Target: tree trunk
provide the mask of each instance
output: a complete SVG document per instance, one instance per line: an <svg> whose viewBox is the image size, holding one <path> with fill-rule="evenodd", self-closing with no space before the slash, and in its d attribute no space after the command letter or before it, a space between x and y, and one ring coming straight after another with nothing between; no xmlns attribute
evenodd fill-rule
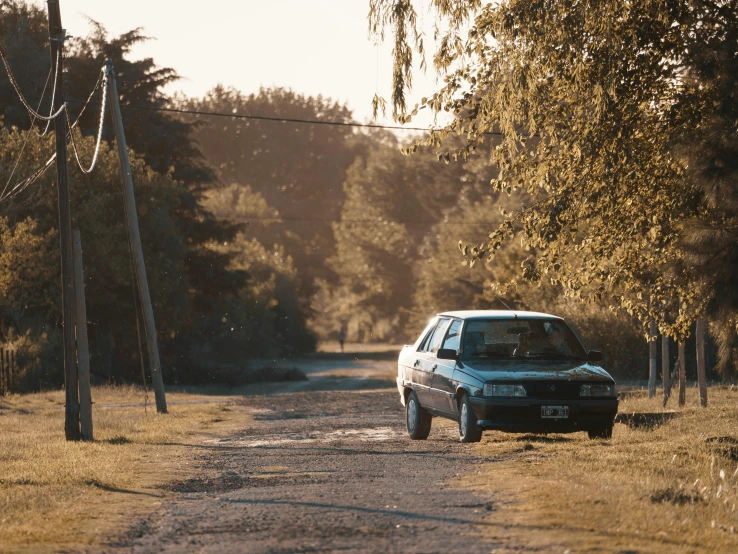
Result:
<svg viewBox="0 0 738 554"><path fill-rule="evenodd" d="M665 407L670 395L670 391L671 387L670 378L669 349L669 339L668 335L662 335L662 375L664 394L663 404Z"/></svg>
<svg viewBox="0 0 738 554"><path fill-rule="evenodd" d="M658 330L655 322L653 320L650 324L649 337L649 373L648 394L649 398L654 397L655 393L657 373L657 349L656 338L658 334Z"/></svg>
<svg viewBox="0 0 738 554"><path fill-rule="evenodd" d="M700 398L700 404L703 408L707 406L707 393L706 378L705 355L705 328L706 324L704 319L698 319L696 325L696 346L697 368L697 376Z"/></svg>
<svg viewBox="0 0 738 554"><path fill-rule="evenodd" d="M678 346L678 359L679 399L679 405L684 406L686 402L686 367L685 344L681 341Z"/></svg>

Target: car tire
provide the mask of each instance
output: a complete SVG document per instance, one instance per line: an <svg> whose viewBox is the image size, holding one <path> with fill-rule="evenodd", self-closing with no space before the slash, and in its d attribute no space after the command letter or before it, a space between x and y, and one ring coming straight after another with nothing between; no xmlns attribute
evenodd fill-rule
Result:
<svg viewBox="0 0 738 554"><path fill-rule="evenodd" d="M415 392L411 391L406 400L406 425L409 437L413 440L425 440L429 435L431 429L432 417L420 404Z"/></svg>
<svg viewBox="0 0 738 554"><path fill-rule="evenodd" d="M608 440L611 439L613 427L609 426L610 427L605 427L593 429L588 430L588 437L593 440L598 439L604 439Z"/></svg>
<svg viewBox="0 0 738 554"><path fill-rule="evenodd" d="M473 411L468 395L464 394L459 402L459 438L462 443L470 443L479 442L482 437L482 430L477 423L476 416Z"/></svg>

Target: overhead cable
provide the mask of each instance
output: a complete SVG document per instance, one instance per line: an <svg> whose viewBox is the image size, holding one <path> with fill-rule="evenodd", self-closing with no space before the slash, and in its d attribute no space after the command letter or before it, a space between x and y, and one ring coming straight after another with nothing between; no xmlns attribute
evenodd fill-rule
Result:
<svg viewBox="0 0 738 554"><path fill-rule="evenodd" d="M30 176L24 180L18 183L9 191L0 195L0 203L4 203L19 195L41 177L45 174L56 158L56 153L54 153L41 168L37 170ZM74 123L68 126L67 135L71 142L73 142L73 131L78 125L95 92L99 87L101 80L99 78L94 89L88 97ZM98 142L96 147L96 151L90 171L96 162L97 154L99 150L103 116L101 113L101 122L98 134ZM103 111L107 96L103 95L103 105L100 110ZM80 169L85 170L80 163ZM80 158L77 158L78 163Z"/></svg>
<svg viewBox="0 0 738 554"><path fill-rule="evenodd" d="M369 123L362 123L346 121L332 121L270 116L263 116L234 113L192 110L187 109L158 107L138 105L128 105L123 109L129 109L175 113L200 116L222 117L235 119L258 120L280 122L351 127L415 131L439 131L443 129L436 128L408 127L406 126L377 124ZM501 132L486 131L480 134L489 135L502 136Z"/></svg>
<svg viewBox="0 0 738 554"><path fill-rule="evenodd" d="M261 221L279 223L283 223L288 221L303 222L349 223L362 224L375 224L380 225L399 224L417 225L422 226L427 225L431 226L436 225L459 226L476 225L490 226L494 224L490 222L458 221L452 221L444 220L440 221L422 220L401 220L379 219L346 219L298 217L246 217L236 217L235 220L252 221Z"/></svg>
<svg viewBox="0 0 738 554"><path fill-rule="evenodd" d="M0 194L0 198L4 195L11 183L17 169L21 161L30 137L30 132L27 132L24 138L23 144L5 186ZM48 132L49 123L48 121L44 133L40 134L35 128L35 118L31 115L31 127L37 136L42 137ZM39 109L43 101L43 98L51 76L52 69L50 68L42 93L37 110ZM52 101L52 107L53 105L53 99Z"/></svg>
<svg viewBox="0 0 738 554"><path fill-rule="evenodd" d="M59 61L61 53L58 51L57 58L57 62L55 68L50 68L49 75L44 86L39 103L39 110L43 100L51 72L54 71L54 81L52 91L51 101L49 109L50 115L52 114L56 96L57 81L60 67ZM43 132L39 133L37 130L36 132L34 124L36 119L32 118L32 127L38 136L41 137L45 136L49 132L51 121L51 119L47 120L46 125Z"/></svg>
<svg viewBox="0 0 738 554"><path fill-rule="evenodd" d="M83 173L88 174L92 172L96 164L101 144L102 138L105 109L107 97L107 90L108 80L107 76L102 69L100 75L96 84L89 96L85 105L80 113L80 118L91 99L100 86L101 80L103 84L102 98L100 110L99 123L95 149L91 163L89 168L85 168L81 162L74 136L73 127L70 122L69 111L65 109L66 117L70 132L70 141L78 166Z"/></svg>
<svg viewBox="0 0 738 554"><path fill-rule="evenodd" d="M56 153L54 153L41 168L34 172L31 176L15 185L8 193L0 197L0 203L8 202L13 198L21 193L43 175L53 163L56 158Z"/></svg>
<svg viewBox="0 0 738 554"><path fill-rule="evenodd" d="M1 45L0 46L0 57L6 69L10 82L23 105L31 116L44 121L49 121L54 119L60 115L64 111L65 107L64 104L54 113L47 117L40 114L30 106L19 87L16 81ZM57 59L57 67L59 65Z"/></svg>

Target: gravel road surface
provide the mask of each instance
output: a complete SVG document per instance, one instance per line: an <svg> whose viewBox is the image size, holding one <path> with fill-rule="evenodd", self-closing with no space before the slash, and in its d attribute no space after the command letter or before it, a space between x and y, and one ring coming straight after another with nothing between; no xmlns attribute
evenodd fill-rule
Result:
<svg viewBox="0 0 738 554"><path fill-rule="evenodd" d="M490 552L495 545L483 542L479 531L493 507L491 497L482 498L455 485L457 474L473 472L482 461L475 456L473 447L458 443L454 424L439 425L437 419L428 441L409 441L404 429L404 413L396 391L311 391L244 397L242 406L256 419L252 425L231 437L208 441L198 447L198 476L169 485L170 493L156 516L133 525L124 538L109 546L109 552L213 552Z"/></svg>

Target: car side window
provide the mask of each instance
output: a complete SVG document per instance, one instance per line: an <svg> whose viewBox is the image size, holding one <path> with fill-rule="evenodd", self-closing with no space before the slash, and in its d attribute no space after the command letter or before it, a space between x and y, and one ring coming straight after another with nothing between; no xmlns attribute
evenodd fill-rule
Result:
<svg viewBox="0 0 738 554"><path fill-rule="evenodd" d="M448 332L441 348L446 349L450 349L458 351L460 346L460 342L461 320L453 320L448 330Z"/></svg>
<svg viewBox="0 0 738 554"><path fill-rule="evenodd" d="M426 352L431 341L435 331L438 327L440 321L430 329L426 334L418 349L418 352Z"/></svg>
<svg viewBox="0 0 738 554"><path fill-rule="evenodd" d="M437 352L444 337L451 320L447 319L442 319L439 323L430 340L426 352L436 353Z"/></svg>

